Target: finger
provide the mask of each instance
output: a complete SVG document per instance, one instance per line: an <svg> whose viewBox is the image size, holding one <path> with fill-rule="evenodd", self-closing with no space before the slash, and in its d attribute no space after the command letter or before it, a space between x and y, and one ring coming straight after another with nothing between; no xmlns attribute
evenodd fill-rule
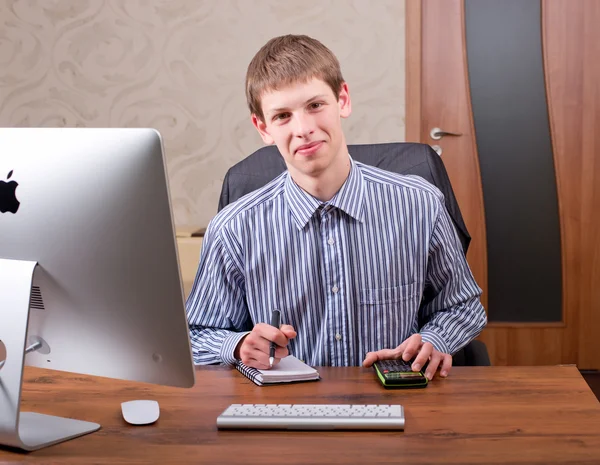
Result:
<svg viewBox="0 0 600 465"><path fill-rule="evenodd" d="M409 361L415 357L419 351L421 347L422 343L422 339L420 334L414 334L407 339L400 347L405 344L405 346L402 352L402 359L405 361Z"/></svg>
<svg viewBox="0 0 600 465"><path fill-rule="evenodd" d="M241 356L241 360L246 366L263 369L268 366L268 355L254 348L247 347L242 351Z"/></svg>
<svg viewBox="0 0 600 465"><path fill-rule="evenodd" d="M264 358L266 361L271 355L271 341L264 338L262 336L254 335L249 344L247 353L249 358L255 358L260 360ZM276 344L274 356L277 358L283 358L289 355L289 351L286 345L282 347Z"/></svg>
<svg viewBox="0 0 600 465"><path fill-rule="evenodd" d="M278 347L275 352L275 358L282 359L280 358L284 358L289 355L289 349L288 351L287 347Z"/></svg>
<svg viewBox="0 0 600 465"><path fill-rule="evenodd" d="M288 325L282 325L280 329L280 331L289 339L287 340L292 339L296 337L297 333L293 327L294 326Z"/></svg>
<svg viewBox="0 0 600 465"><path fill-rule="evenodd" d="M448 354L444 354L442 362L441 373L439 374L443 377L447 377L452 367L452 356Z"/></svg>
<svg viewBox="0 0 600 465"><path fill-rule="evenodd" d="M261 338L261 340L251 348L250 347L251 352L248 352L257 358L259 358L258 354L261 354L260 357L264 356L267 360L271 355L271 342ZM287 347L283 347L275 345L274 357L279 358L283 358L289 355L289 351Z"/></svg>
<svg viewBox="0 0 600 465"><path fill-rule="evenodd" d="M266 341L265 343L261 344L264 348L264 344L268 345L271 342L273 342L279 346L283 347L287 345L288 339L284 333L280 329L265 323L259 323L254 327L252 332L258 335Z"/></svg>
<svg viewBox="0 0 600 465"><path fill-rule="evenodd" d="M270 353L265 353L256 349L249 352L247 356L252 363L255 368L263 369L267 369L271 368L270 361ZM281 358L276 356L275 355L274 359L278 359L280 362Z"/></svg>
<svg viewBox="0 0 600 465"><path fill-rule="evenodd" d="M397 347L396 349L383 349L379 351L367 353L364 361L363 362L363 366L368 367L377 361L382 360L390 359L394 359L398 358L400 353Z"/></svg>
<svg viewBox="0 0 600 465"><path fill-rule="evenodd" d="M365 357L362 364L363 367L371 367L375 361L376 362L378 359L377 354L374 352L368 352Z"/></svg>
<svg viewBox="0 0 600 465"><path fill-rule="evenodd" d="M421 348L416 357L412 365L412 369L415 371L419 371L431 357L433 352L433 345L430 343L424 343ZM431 366L431 361L430 364Z"/></svg>
<svg viewBox="0 0 600 465"><path fill-rule="evenodd" d="M429 364L425 373L425 376L429 379L427 380L431 380L433 379L442 360L442 355L441 353L436 351L431 357Z"/></svg>

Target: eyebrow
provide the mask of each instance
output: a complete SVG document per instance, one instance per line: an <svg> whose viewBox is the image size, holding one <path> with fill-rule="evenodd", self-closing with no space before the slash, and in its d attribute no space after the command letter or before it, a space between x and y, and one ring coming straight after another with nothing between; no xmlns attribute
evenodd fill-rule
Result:
<svg viewBox="0 0 600 465"><path fill-rule="evenodd" d="M280 108L275 108L267 111L266 114L270 115L276 113L288 111L290 109L287 107L278 107ZM319 94L317 95L312 97L306 101L305 100L304 105L311 103L316 100L322 99L327 97L327 95L325 94Z"/></svg>

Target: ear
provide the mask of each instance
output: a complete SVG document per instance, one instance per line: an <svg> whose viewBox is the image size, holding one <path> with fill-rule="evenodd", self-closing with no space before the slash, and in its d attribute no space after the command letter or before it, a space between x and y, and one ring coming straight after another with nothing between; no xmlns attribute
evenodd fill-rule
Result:
<svg viewBox="0 0 600 465"><path fill-rule="evenodd" d="M251 114L251 119L252 123L259 133L261 137L265 144L270 145L274 144L274 139L270 135L267 130L267 126L265 122L259 117L255 114Z"/></svg>
<svg viewBox="0 0 600 465"><path fill-rule="evenodd" d="M350 97L348 83L344 82L340 91L338 98L338 102L340 111L340 115L342 118L346 118L350 116L351 112L351 101Z"/></svg>

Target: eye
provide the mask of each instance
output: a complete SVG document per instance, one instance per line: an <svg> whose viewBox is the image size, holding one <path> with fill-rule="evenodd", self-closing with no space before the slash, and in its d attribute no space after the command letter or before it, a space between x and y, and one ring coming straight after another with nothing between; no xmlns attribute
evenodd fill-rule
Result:
<svg viewBox="0 0 600 465"><path fill-rule="evenodd" d="M273 121L281 121L286 119L289 118L290 114L286 112L277 114L273 117Z"/></svg>
<svg viewBox="0 0 600 465"><path fill-rule="evenodd" d="M320 102L314 102L309 105L309 108L313 110L318 109L324 105Z"/></svg>

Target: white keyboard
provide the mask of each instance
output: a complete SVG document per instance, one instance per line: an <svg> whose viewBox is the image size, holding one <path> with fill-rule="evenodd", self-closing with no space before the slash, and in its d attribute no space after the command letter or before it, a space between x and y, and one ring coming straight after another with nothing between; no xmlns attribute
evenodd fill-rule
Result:
<svg viewBox="0 0 600 465"><path fill-rule="evenodd" d="M405 421L403 407L399 405L367 405L301 404L231 404L217 419L217 428L222 429L285 429L308 430L403 430Z"/></svg>

